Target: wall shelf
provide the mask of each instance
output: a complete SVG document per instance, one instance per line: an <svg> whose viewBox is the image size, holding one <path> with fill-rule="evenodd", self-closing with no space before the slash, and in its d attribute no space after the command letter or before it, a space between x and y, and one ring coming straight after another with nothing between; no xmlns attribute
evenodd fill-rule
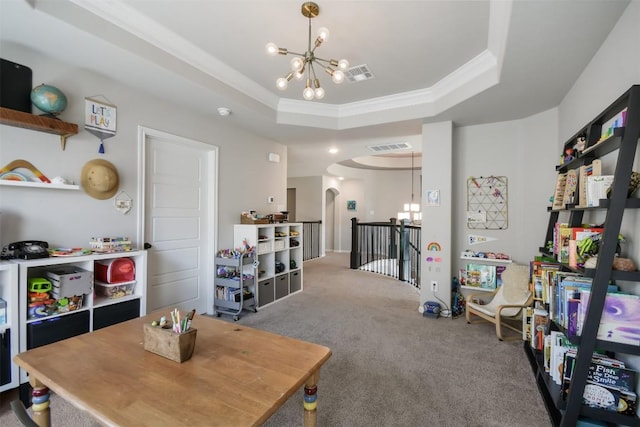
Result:
<svg viewBox="0 0 640 427"><path fill-rule="evenodd" d="M0 107L0 124L23 128L52 134L59 135L62 149L65 149L67 137L78 134L78 125L51 118L44 116L39 116L16 110Z"/></svg>
<svg viewBox="0 0 640 427"><path fill-rule="evenodd" d="M0 180L0 186L26 187L37 188L42 188L60 190L79 190L80 186L79 185L61 184L57 184L40 182L36 182L30 181L30 182L7 180Z"/></svg>
<svg viewBox="0 0 640 427"><path fill-rule="evenodd" d="M460 258L461 260L479 262L477 263L499 264L508 264L512 263L512 259L497 259L491 258L473 257L461 256Z"/></svg>

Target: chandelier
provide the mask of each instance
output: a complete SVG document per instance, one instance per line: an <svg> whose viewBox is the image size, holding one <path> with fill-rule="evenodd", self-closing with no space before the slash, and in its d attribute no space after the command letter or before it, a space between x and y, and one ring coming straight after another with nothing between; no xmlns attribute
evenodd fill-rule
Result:
<svg viewBox="0 0 640 427"><path fill-rule="evenodd" d="M348 68L349 64L346 59L336 60L332 59L328 60L317 57L315 54L316 49L329 37L329 30L324 27L319 29L315 40L312 45L311 26L311 19L319 15L319 6L313 2L303 2L301 9L301 14L309 19L308 30L308 43L306 52L302 53L291 52L284 48L280 48L275 44L270 42L266 46L267 53L272 56L289 54L294 55L290 62L291 70L286 76L276 80L276 87L281 90L286 90L288 86L288 82L295 78L299 80L306 78L306 82L302 97L306 100L322 99L325 93L316 74L314 64L318 67L322 67L331 77L334 83L339 84L343 82L345 78L344 71Z"/></svg>
<svg viewBox="0 0 640 427"><path fill-rule="evenodd" d="M422 214L420 208L420 203L414 203L414 151L411 154L411 203L404 203L403 211L397 213L397 219L402 220L406 219L407 220L414 224L421 224Z"/></svg>

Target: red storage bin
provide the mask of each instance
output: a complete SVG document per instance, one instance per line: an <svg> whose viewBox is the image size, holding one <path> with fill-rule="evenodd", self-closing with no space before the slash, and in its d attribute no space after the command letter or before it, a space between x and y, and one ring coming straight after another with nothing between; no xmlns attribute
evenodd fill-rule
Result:
<svg viewBox="0 0 640 427"><path fill-rule="evenodd" d="M135 280L135 263L129 258L118 258L104 261L96 261L95 266L95 278L101 282L110 284L114 283L129 282Z"/></svg>

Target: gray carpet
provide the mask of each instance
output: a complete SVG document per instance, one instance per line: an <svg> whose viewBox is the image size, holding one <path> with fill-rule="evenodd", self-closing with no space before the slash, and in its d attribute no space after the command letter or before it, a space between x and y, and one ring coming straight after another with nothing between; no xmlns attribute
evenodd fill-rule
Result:
<svg viewBox="0 0 640 427"><path fill-rule="evenodd" d="M304 291L254 313L245 313L237 323L321 344L331 348L333 355L321 370L318 392L318 426L325 426L511 426L551 426L520 342L499 342L491 325L467 325L464 319L425 319L418 312L419 299L417 289L392 279L372 273L348 270L348 254L330 254L326 257L304 262ZM69 427L92 426L96 424L55 395L52 399L53 425ZM267 423L267 427L298 426L302 425L302 392L298 392ZM19 427L8 408L6 395L0 407L0 426Z"/></svg>

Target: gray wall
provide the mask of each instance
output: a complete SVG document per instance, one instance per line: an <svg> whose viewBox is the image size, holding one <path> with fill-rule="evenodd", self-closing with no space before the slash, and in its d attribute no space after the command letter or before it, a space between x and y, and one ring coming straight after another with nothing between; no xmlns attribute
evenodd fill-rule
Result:
<svg viewBox="0 0 640 427"><path fill-rule="evenodd" d="M82 166L90 159L102 158L116 164L120 178L120 186L133 200L133 208L126 216L116 211L111 200L102 201L91 198L82 191L59 191L47 189L0 187L0 233L2 245L24 239L44 240L57 247L86 247L91 236L125 235L136 239L138 209L143 202L137 194L138 160L137 128L141 125L220 147L219 154L219 200L218 249L233 245L232 225L238 222L241 210L254 209L261 213L273 213L278 205L286 205L287 150L283 145L226 125L220 116L196 111L186 111L160 99L147 95L104 76L58 62L54 58L4 42L0 46L3 58L32 67L34 85L44 82L54 85L65 93L70 104L61 116L62 120L79 124L80 133L68 139L65 152L61 150L58 136L1 125L0 130L0 166L16 159L27 159L50 178L60 176L78 182ZM117 136L105 140L106 154L98 154L99 140L84 130L84 96L104 95L117 107ZM281 163L267 162L269 152L280 154ZM275 204L267 204L267 196L274 196Z"/></svg>
<svg viewBox="0 0 640 427"><path fill-rule="evenodd" d="M633 0L602 46L559 106L560 128L559 144L561 144L597 115L629 88L632 84L640 84L640 54L638 54L638 43L640 39L640 1ZM621 231L628 241L623 248L623 254L627 257L632 258L636 264L640 263L640 212L626 210ZM631 368L640 369L640 357L618 354ZM623 289L636 294L640 294L637 284L617 282ZM612 172L613 163L611 157L603 159L603 175ZM640 153L637 152L634 164L634 171L640 171ZM557 152L560 152L561 145L557 145ZM639 378L636 388L640 387Z"/></svg>

